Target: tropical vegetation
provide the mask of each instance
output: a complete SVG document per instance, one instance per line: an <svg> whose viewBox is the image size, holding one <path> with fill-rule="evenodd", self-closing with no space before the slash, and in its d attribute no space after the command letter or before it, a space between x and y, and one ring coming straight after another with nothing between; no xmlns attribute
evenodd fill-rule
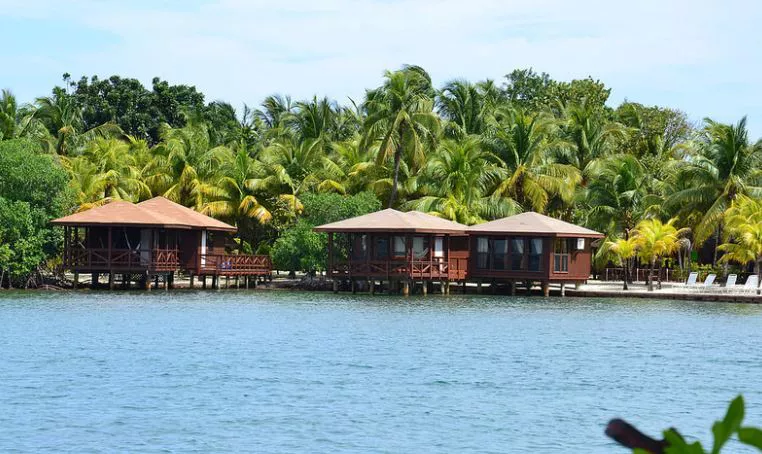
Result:
<svg viewBox="0 0 762 454"><path fill-rule="evenodd" d="M285 95L269 95L256 109L244 104L239 110L222 101L207 102L197 88L154 79L149 89L134 79L119 77L73 79L65 73L62 85L29 103L20 103L8 89L0 94L0 190L2 218L0 229L0 275L17 286L35 282L28 278L55 259L61 245L45 222L54 216L119 200L140 201L159 195L238 226L237 245L242 251L273 250L277 263L289 270L321 270L326 259L314 256L322 245L305 233L326 207L308 200L334 204L361 194L362 210L380 207L421 210L469 225L532 209L603 232L612 247L598 247L597 266L612 262L630 269L640 261L653 270L675 255L681 267L691 266L691 256L711 265L759 266L761 256L753 237L758 220L747 216L742 205L762 200L762 141L750 140L745 118L732 125L709 119L695 125L679 110L627 101L615 107L609 104L610 88L593 78L560 82L530 69L513 70L502 80L452 80L437 88L423 67L407 66L385 73L377 88L368 89L362 99L341 102L326 98L294 100ZM29 229L40 234L41 246L23 245L18 241L36 241ZM279 253L290 248L296 258L280 260ZM31 175L32 166L46 177ZM332 193L332 200L314 198ZM30 184L28 193L16 186Z"/></svg>

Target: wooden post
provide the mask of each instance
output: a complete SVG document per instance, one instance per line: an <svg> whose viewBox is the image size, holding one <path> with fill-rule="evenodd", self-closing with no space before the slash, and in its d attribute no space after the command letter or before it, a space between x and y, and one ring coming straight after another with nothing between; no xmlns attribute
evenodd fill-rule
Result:
<svg viewBox="0 0 762 454"><path fill-rule="evenodd" d="M240 289L239 277L237 274L235 277L235 281L236 289Z"/></svg>
<svg viewBox="0 0 762 454"><path fill-rule="evenodd" d="M150 286L150 275L149 277L147 270L146 272L142 278L142 284L145 290L150 291L151 287Z"/></svg>
<svg viewBox="0 0 762 454"><path fill-rule="evenodd" d="M224 277L226 277L225 289L226 287L226 289L230 288L230 282L229 284L230 278L230 276L228 275Z"/></svg>
<svg viewBox="0 0 762 454"><path fill-rule="evenodd" d="M334 236L333 232L329 232L328 235L328 274L332 276L334 258L333 257L334 253L333 252L333 236Z"/></svg>
<svg viewBox="0 0 762 454"><path fill-rule="evenodd" d="M375 281L376 280L372 279L369 282L369 286L370 294L373 295L375 294Z"/></svg>
<svg viewBox="0 0 762 454"><path fill-rule="evenodd" d="M167 274L167 284L166 286L168 290L174 288L174 272L171 272Z"/></svg>
<svg viewBox="0 0 762 454"><path fill-rule="evenodd" d="M424 280L423 282L422 280L422 295L426 296L428 293L428 281Z"/></svg>
<svg viewBox="0 0 762 454"><path fill-rule="evenodd" d="M244 277L245 285L245 289L249 290L249 286L250 276L246 276Z"/></svg>
<svg viewBox="0 0 762 454"><path fill-rule="evenodd" d="M580 287L582 283L583 282L577 281L573 284L575 285L575 290L579 290Z"/></svg>
<svg viewBox="0 0 762 454"><path fill-rule="evenodd" d="M565 282L563 281L561 281L560 286L560 295L561 297L565 297Z"/></svg>
<svg viewBox="0 0 762 454"><path fill-rule="evenodd" d="M194 277L195 277L193 273L190 273L189 278L189 288L192 289L194 288Z"/></svg>
<svg viewBox="0 0 762 454"><path fill-rule="evenodd" d="M482 294L482 287L483 283L481 279L480 278L477 282L477 294Z"/></svg>
<svg viewBox="0 0 762 454"><path fill-rule="evenodd" d="M516 296L516 290L517 284L516 286L516 281L512 281L511 280L510 285L511 296Z"/></svg>
<svg viewBox="0 0 762 454"><path fill-rule="evenodd" d="M159 289L159 276L157 273L154 277L154 289Z"/></svg>
<svg viewBox="0 0 762 454"><path fill-rule="evenodd" d="M339 287L338 283L339 284L337 279L333 279L332 283L333 287L333 293L338 293Z"/></svg>
<svg viewBox="0 0 762 454"><path fill-rule="evenodd" d="M526 280L525 282L526 290L527 295L531 295L532 282L530 280Z"/></svg>
<svg viewBox="0 0 762 454"><path fill-rule="evenodd" d="M110 270L108 277L108 282L109 290L113 290L114 288L114 274L113 270Z"/></svg>
<svg viewBox="0 0 762 454"><path fill-rule="evenodd" d="M356 281L353 279L350 280L351 290L352 294L356 294Z"/></svg>
<svg viewBox="0 0 762 454"><path fill-rule="evenodd" d="M207 287L207 276L205 275L201 275L200 277L202 281L202 288L204 291Z"/></svg>
<svg viewBox="0 0 762 454"><path fill-rule="evenodd" d="M544 297L548 297L549 295L549 282L547 281L543 281L542 284L542 289Z"/></svg>
<svg viewBox="0 0 762 454"><path fill-rule="evenodd" d="M74 273L73 280L73 289L76 290L78 286L79 280L79 273L75 271ZM2 282L0 282L0 285L2 285Z"/></svg>
<svg viewBox="0 0 762 454"><path fill-rule="evenodd" d="M409 296L410 294L410 281L406 279L402 283L403 287L402 290L403 296Z"/></svg>
<svg viewBox="0 0 762 454"><path fill-rule="evenodd" d="M99 275L98 273L91 273L91 289L96 289L98 285Z"/></svg>
<svg viewBox="0 0 762 454"><path fill-rule="evenodd" d="M467 284L465 280L463 280L461 284L462 288L462 293L465 294L466 294L466 284Z"/></svg>

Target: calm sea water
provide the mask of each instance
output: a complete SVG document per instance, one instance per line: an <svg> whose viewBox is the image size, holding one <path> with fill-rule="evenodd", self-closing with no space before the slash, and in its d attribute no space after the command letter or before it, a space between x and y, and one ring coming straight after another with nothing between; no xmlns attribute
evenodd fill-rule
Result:
<svg viewBox="0 0 762 454"><path fill-rule="evenodd" d="M748 422L762 426L762 306L635 300L463 296L414 298L273 292L13 293L0 293L0 452L371 452L375 453L474 452L622 452L602 435L607 420L621 415L653 435L671 424L705 441L710 439L710 426L736 394L745 393ZM748 452L735 443L729 452Z"/></svg>

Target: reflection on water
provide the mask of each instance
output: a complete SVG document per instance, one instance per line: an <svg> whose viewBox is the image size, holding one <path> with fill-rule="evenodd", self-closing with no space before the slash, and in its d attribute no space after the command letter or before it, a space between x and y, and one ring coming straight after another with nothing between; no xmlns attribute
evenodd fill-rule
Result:
<svg viewBox="0 0 762 454"><path fill-rule="evenodd" d="M670 424L708 441L711 421L721 416L729 399L743 391L748 402L747 422L762 425L762 341L762 307L752 305L636 300L467 296L391 297L255 291L187 292L100 293L66 293L0 292L0 428L0 451L41 452L124 451L391 452L618 452L601 433L611 417L622 416L654 435ZM746 452L734 444L730 452Z"/></svg>

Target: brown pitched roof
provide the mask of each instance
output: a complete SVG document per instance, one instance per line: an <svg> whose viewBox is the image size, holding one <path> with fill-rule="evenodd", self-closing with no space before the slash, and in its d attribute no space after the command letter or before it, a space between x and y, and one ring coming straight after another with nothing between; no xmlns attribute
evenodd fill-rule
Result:
<svg viewBox="0 0 762 454"><path fill-rule="evenodd" d="M170 201L162 197L156 197L150 200L136 204L125 201L116 201L91 209L53 220L52 224L74 226L140 226L166 228L193 229L203 229L227 231L235 231L236 228Z"/></svg>
<svg viewBox="0 0 762 454"><path fill-rule="evenodd" d="M521 234L547 236L578 237L599 238L605 237L601 233L563 221L534 212L526 212L520 214L477 225L472 226L468 228L468 233L513 234Z"/></svg>
<svg viewBox="0 0 762 454"><path fill-rule="evenodd" d="M224 231L236 231L235 227L198 212L169 200L161 196L157 196L149 200L138 203L137 206L159 214L164 217L169 221L193 228Z"/></svg>
<svg viewBox="0 0 762 454"><path fill-rule="evenodd" d="M407 212L400 212L391 208L380 211L316 227L314 230L320 232L390 232L413 233L442 233L465 234L466 226L441 218L417 211Z"/></svg>

